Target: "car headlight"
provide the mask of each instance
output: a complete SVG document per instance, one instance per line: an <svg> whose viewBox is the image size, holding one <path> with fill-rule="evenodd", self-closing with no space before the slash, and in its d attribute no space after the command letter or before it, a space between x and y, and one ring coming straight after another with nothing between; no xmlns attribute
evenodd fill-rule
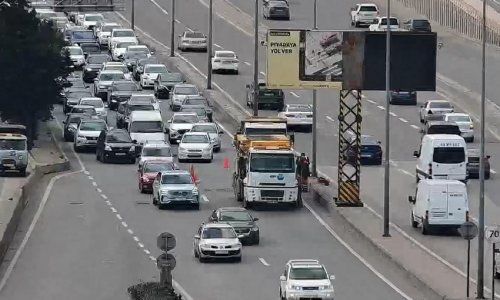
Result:
<svg viewBox="0 0 500 300"><path fill-rule="evenodd" d="M112 148L108 145L106 145L104 149L106 151L112 151Z"/></svg>
<svg viewBox="0 0 500 300"><path fill-rule="evenodd" d="M86 140L86 138L87 137L78 135L77 138L77 139L82 140Z"/></svg>
<svg viewBox="0 0 500 300"><path fill-rule="evenodd" d="M131 146L129 150L129 152L134 152L135 150L135 146Z"/></svg>
<svg viewBox="0 0 500 300"><path fill-rule="evenodd" d="M294 285L290 285L290 289L295 290L301 290L301 286Z"/></svg>
<svg viewBox="0 0 500 300"><path fill-rule="evenodd" d="M100 111L99 114L99 115L104 116L108 115L107 114L107 112L105 109L104 111Z"/></svg>
<svg viewBox="0 0 500 300"><path fill-rule="evenodd" d="M183 147L179 147L178 150L178 151L183 152L187 151L187 149Z"/></svg>
<svg viewBox="0 0 500 300"><path fill-rule="evenodd" d="M327 285L321 285L319 286L319 290L328 290L333 288L331 284Z"/></svg>
<svg viewBox="0 0 500 300"><path fill-rule="evenodd" d="M99 88L102 89L106 89L106 86L104 85L99 85Z"/></svg>
<svg viewBox="0 0 500 300"><path fill-rule="evenodd" d="M259 231L259 228L256 226L251 229L253 231Z"/></svg>
<svg viewBox="0 0 500 300"><path fill-rule="evenodd" d="M236 248L240 247L240 246L239 242L238 244L233 244L229 246L232 248Z"/></svg>
<svg viewBox="0 0 500 300"><path fill-rule="evenodd" d="M177 133L177 130L173 128L169 128L169 131L172 133Z"/></svg>
<svg viewBox="0 0 500 300"><path fill-rule="evenodd" d="M213 148L211 147L213 146L209 145L202 150L207 151L209 151Z"/></svg>
<svg viewBox="0 0 500 300"><path fill-rule="evenodd" d="M76 129L77 128L73 126L69 126L68 129L70 131L75 131Z"/></svg>
<svg viewBox="0 0 500 300"><path fill-rule="evenodd" d="M160 192L162 195L167 195L169 192L169 190L163 189L161 189Z"/></svg>
<svg viewBox="0 0 500 300"><path fill-rule="evenodd" d="M86 68L87 73L88 72L91 72L93 70L90 68Z"/></svg>
<svg viewBox="0 0 500 300"><path fill-rule="evenodd" d="M470 129L473 129L474 127L474 125L472 124L470 124Z"/></svg>

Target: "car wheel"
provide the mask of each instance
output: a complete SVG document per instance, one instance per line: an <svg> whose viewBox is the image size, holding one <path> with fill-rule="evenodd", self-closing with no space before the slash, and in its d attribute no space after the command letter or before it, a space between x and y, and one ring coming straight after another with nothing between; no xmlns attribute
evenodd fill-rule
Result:
<svg viewBox="0 0 500 300"><path fill-rule="evenodd" d="M259 234L256 234L253 239L252 244L255 245L259 245L260 241L260 239Z"/></svg>
<svg viewBox="0 0 500 300"><path fill-rule="evenodd" d="M139 183L139 190L141 194L145 192L144 187L143 189L143 185L140 181Z"/></svg>
<svg viewBox="0 0 500 300"><path fill-rule="evenodd" d="M79 153L80 152L80 148L77 146L75 145L77 144L73 144L73 148L75 152Z"/></svg>
<svg viewBox="0 0 500 300"><path fill-rule="evenodd" d="M206 259L200 256L199 255L198 259L200 263L202 263L206 262Z"/></svg>
<svg viewBox="0 0 500 300"><path fill-rule="evenodd" d="M419 222L415 221L415 219L412 211L411 216L411 224L413 228L418 228L418 223Z"/></svg>
<svg viewBox="0 0 500 300"><path fill-rule="evenodd" d="M154 197L154 193L152 197L153 198L152 203L153 201L153 205L157 205L158 203L158 202L155 196Z"/></svg>
<svg viewBox="0 0 500 300"><path fill-rule="evenodd" d="M19 175L22 177L26 177L26 167L19 170Z"/></svg>
<svg viewBox="0 0 500 300"><path fill-rule="evenodd" d="M199 258L199 255L196 249L194 247L193 249L193 253L195 258Z"/></svg>
<svg viewBox="0 0 500 300"><path fill-rule="evenodd" d="M424 220L422 223L421 231L423 235L428 235L430 230L429 229L429 224L428 226L427 221Z"/></svg>
<svg viewBox="0 0 500 300"><path fill-rule="evenodd" d="M354 27L355 25L355 29L356 28L360 27L360 23L359 22L355 22Z"/></svg>
<svg viewBox="0 0 500 300"><path fill-rule="evenodd" d="M134 157L135 158L130 158L129 163L131 164L135 164L136 162L136 158Z"/></svg>

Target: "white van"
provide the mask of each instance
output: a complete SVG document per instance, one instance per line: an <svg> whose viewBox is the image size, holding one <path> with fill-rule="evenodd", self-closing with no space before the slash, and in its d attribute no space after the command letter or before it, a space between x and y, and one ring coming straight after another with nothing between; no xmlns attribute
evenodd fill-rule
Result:
<svg viewBox="0 0 500 300"><path fill-rule="evenodd" d="M425 135L422 140L420 150L414 152L414 156L418 158L416 168L416 177L417 183L422 179L440 179L459 180L465 182L467 181L467 166L466 143L463 137L457 135L443 134L434 134L430 135Z"/></svg>
<svg viewBox="0 0 500 300"><path fill-rule="evenodd" d="M463 182L455 180L426 179L420 181L418 185L415 197L409 196L409 201L412 205L411 221L412 227L417 228L420 224L423 235L429 233L433 228L442 227L448 227L457 228L466 221L468 220L469 212L468 198L466 186Z"/></svg>
<svg viewBox="0 0 500 300"><path fill-rule="evenodd" d="M148 141L166 141L165 136L165 128L163 122L162 117L159 111L132 111L129 117L128 130L132 139L132 140L136 140L138 144L144 144Z"/></svg>

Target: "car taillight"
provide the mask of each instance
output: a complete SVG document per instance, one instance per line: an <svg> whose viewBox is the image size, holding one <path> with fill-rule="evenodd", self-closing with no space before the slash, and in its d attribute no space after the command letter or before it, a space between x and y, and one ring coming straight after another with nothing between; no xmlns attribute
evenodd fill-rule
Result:
<svg viewBox="0 0 500 300"><path fill-rule="evenodd" d="M430 177L431 175L432 177L432 163L429 163L429 173L428 171Z"/></svg>
<svg viewBox="0 0 500 300"><path fill-rule="evenodd" d="M313 118L313 115L311 114L309 114L308 113L307 118Z"/></svg>

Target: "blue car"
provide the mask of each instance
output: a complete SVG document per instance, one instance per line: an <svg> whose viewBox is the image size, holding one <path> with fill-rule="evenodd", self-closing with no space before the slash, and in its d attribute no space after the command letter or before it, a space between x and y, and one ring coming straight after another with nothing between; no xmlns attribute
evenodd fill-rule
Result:
<svg viewBox="0 0 500 300"><path fill-rule="evenodd" d="M375 140L372 136L366 135L361 135L361 147L360 151L361 159L361 165L382 165L382 156L383 152L379 141ZM344 151L344 158L350 164L354 165L356 156L356 151L355 147L351 146L353 141L355 140L355 136L349 136L347 139L351 144L346 147Z"/></svg>

